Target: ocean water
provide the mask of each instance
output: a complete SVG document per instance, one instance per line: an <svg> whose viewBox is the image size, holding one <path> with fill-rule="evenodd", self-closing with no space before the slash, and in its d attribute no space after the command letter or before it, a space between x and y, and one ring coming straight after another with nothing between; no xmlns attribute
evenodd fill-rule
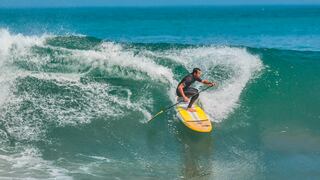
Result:
<svg viewBox="0 0 320 180"><path fill-rule="evenodd" d="M231 6L225 7L94 8L0 9L0 179L229 179L320 179L320 169L320 6ZM217 82L218 86L202 93L200 97L205 110L210 116L214 126L213 133L201 134L190 131L180 123L173 109L150 123L145 122L163 107L174 103L175 88L180 79L195 67L203 69L204 78ZM204 88L199 84L195 84L199 89Z"/></svg>

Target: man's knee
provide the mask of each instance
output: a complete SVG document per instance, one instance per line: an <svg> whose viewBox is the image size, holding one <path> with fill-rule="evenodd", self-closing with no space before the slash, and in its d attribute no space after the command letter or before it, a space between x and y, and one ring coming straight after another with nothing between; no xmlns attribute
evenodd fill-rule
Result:
<svg viewBox="0 0 320 180"><path fill-rule="evenodd" d="M193 89L193 96L197 96L198 97L199 96L198 92L200 92L196 89Z"/></svg>
<svg viewBox="0 0 320 180"><path fill-rule="evenodd" d="M197 93L193 94L189 97L192 97L192 99L197 99L199 96L199 94L195 94Z"/></svg>
<svg viewBox="0 0 320 180"><path fill-rule="evenodd" d="M193 95L198 93L198 90L195 88L190 88L190 93L191 91Z"/></svg>

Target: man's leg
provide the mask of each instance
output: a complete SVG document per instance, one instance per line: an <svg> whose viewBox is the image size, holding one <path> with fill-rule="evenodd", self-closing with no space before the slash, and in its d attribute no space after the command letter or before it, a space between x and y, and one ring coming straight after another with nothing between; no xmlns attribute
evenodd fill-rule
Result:
<svg viewBox="0 0 320 180"><path fill-rule="evenodd" d="M191 108L193 104L198 98L199 97L198 90L194 88L190 87L184 91L185 95L188 97L192 97L188 106L188 108Z"/></svg>
<svg viewBox="0 0 320 180"><path fill-rule="evenodd" d="M188 106L188 108L191 108L195 101L198 99L199 95L198 93L197 95L195 95L192 97Z"/></svg>

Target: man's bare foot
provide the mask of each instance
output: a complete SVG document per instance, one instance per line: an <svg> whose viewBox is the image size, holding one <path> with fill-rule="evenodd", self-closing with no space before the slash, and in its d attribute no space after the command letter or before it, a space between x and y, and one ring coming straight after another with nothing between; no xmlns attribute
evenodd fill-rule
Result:
<svg viewBox="0 0 320 180"><path fill-rule="evenodd" d="M187 108L187 111L192 112L196 112L196 110L192 108Z"/></svg>

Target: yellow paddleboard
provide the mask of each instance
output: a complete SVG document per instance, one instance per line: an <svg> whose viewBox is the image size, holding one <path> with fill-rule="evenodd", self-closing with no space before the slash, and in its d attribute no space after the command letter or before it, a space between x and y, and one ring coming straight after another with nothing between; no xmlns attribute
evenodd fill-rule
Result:
<svg viewBox="0 0 320 180"><path fill-rule="evenodd" d="M186 110L189 103L190 102L181 102L176 106L176 110L179 118L183 123L186 126L192 130L199 132L211 132L212 130L212 126L211 122L206 114L202 108L200 107L198 102L196 102L194 103L192 108L193 108L197 111L195 112L190 112Z"/></svg>

